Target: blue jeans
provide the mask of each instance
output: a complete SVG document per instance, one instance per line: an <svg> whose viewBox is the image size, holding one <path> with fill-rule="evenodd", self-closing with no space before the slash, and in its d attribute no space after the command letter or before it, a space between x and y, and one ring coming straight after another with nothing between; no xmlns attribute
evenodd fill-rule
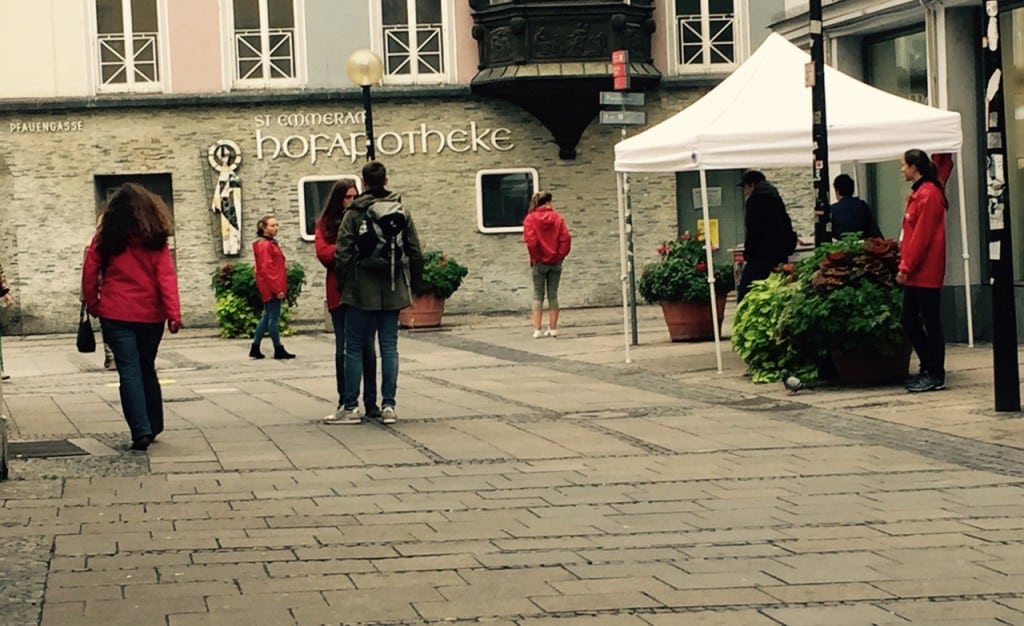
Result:
<svg viewBox="0 0 1024 626"><path fill-rule="evenodd" d="M255 330L253 343L258 347L262 340L265 334L269 334L274 347L276 348L281 345L280 338L280 325L281 300L277 299L273 299L264 303L263 313L258 323Z"/></svg>
<svg viewBox="0 0 1024 626"><path fill-rule="evenodd" d="M381 386L382 406L395 406L398 374L398 310L388 311L367 311L352 307L346 307L345 318L345 380L343 406L347 409L356 408L360 382L363 376L363 365L364 353L367 349L366 337L376 330L379 342L381 362Z"/></svg>
<svg viewBox="0 0 1024 626"><path fill-rule="evenodd" d="M120 383L119 391L123 413L133 439L148 435L155 436L164 430L164 418L161 389L155 368L155 361L164 329L163 323L126 322L100 318L103 341L113 352Z"/></svg>
<svg viewBox="0 0 1024 626"><path fill-rule="evenodd" d="M343 305L330 310L331 317L335 338L335 352L336 380L339 406L344 405L345 377L345 352L346 332L345 319L348 306ZM375 333L372 329L364 338L365 344L362 354L363 394L364 406L376 406L376 356L374 344Z"/></svg>

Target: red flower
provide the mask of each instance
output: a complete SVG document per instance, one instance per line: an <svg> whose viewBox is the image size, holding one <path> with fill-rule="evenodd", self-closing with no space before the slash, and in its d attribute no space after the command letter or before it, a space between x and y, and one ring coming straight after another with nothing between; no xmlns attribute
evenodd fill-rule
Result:
<svg viewBox="0 0 1024 626"><path fill-rule="evenodd" d="M679 239L684 240L682 241L687 241L691 239L691 234L687 231L679 235Z"/></svg>
<svg viewBox="0 0 1024 626"><path fill-rule="evenodd" d="M695 267L697 271L702 271L700 272L706 271L707 267L706 263L702 261L697 263Z"/></svg>

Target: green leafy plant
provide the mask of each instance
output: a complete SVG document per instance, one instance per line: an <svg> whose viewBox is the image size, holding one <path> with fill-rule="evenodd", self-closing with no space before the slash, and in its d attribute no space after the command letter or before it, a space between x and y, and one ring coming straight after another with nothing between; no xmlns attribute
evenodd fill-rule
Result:
<svg viewBox="0 0 1024 626"><path fill-rule="evenodd" d="M424 266L421 287L415 295L432 294L441 299L447 299L460 287L463 279L468 273L468 269L443 253L435 250L426 252L423 257Z"/></svg>
<svg viewBox="0 0 1024 626"><path fill-rule="evenodd" d="M659 260L646 266L642 272L638 287L640 294L648 303L665 302L710 302L710 289L707 276L706 254L703 241L692 237L687 231L675 240L666 242L658 248ZM731 265L716 269L714 273L716 294L724 295L735 288L733 269Z"/></svg>
<svg viewBox="0 0 1024 626"><path fill-rule="evenodd" d="M779 320L799 288L795 281L796 276L793 265L787 263L763 281L756 281L743 299L735 314L731 341L734 350L743 360L754 383L776 382L780 380L782 370L786 370L804 380L813 380L818 375L814 360L796 350L790 342L780 341L778 329Z"/></svg>
<svg viewBox="0 0 1024 626"><path fill-rule="evenodd" d="M212 275L211 283L216 299L215 309L221 336L227 338L252 337L263 310L263 302L256 285L253 264L230 262L222 265ZM286 294L281 313L281 334L292 334L289 326L290 310L297 302L306 279L304 267L296 262L291 262L286 269L287 283Z"/></svg>
<svg viewBox="0 0 1024 626"><path fill-rule="evenodd" d="M780 316L778 329L780 341L792 343L794 349L808 355L823 350L892 355L904 349L907 341L901 323L902 291L895 280L899 262L899 244L893 239L870 238L862 241L852 234L839 241L822 246L797 271L797 280L801 288L795 292Z"/></svg>

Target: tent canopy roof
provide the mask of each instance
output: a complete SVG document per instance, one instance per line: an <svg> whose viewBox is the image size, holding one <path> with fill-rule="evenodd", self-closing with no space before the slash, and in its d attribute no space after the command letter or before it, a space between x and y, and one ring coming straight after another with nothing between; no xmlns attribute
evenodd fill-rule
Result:
<svg viewBox="0 0 1024 626"><path fill-rule="evenodd" d="M615 170L627 172L666 172L699 169L732 169L810 165L812 158L812 117L811 90L805 86L805 65L811 60L808 54L774 32L745 63L701 99L668 119L615 145ZM956 152L962 145L960 113L935 108L884 92L826 65L825 70L829 155L832 162L860 161L871 162L898 159L910 147L932 152Z"/></svg>

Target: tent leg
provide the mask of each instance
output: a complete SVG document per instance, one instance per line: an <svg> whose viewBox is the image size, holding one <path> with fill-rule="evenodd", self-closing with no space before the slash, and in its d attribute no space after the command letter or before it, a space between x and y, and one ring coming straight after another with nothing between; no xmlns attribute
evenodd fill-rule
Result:
<svg viewBox="0 0 1024 626"><path fill-rule="evenodd" d="M723 372L721 341L718 320L717 302L715 285L709 210L709 204L707 182L705 169L701 167L699 171L701 190L701 198L704 226L704 235L707 273L710 295L710 302L714 335L717 370L718 374Z"/></svg>
<svg viewBox="0 0 1024 626"><path fill-rule="evenodd" d="M624 327L624 355L625 363L631 363L630 348L630 312L628 288L628 267L626 237L625 203L623 178L624 174L616 171L617 195L619 226L620 268L620 280L622 287L623 323Z"/></svg>
<svg viewBox="0 0 1024 626"><path fill-rule="evenodd" d="M964 282L968 337L968 346L974 348L973 318L970 272L970 259L968 242L964 180L964 174L962 150L958 150L956 154L956 167L958 175L958 194L961 240L961 252L964 268Z"/></svg>

